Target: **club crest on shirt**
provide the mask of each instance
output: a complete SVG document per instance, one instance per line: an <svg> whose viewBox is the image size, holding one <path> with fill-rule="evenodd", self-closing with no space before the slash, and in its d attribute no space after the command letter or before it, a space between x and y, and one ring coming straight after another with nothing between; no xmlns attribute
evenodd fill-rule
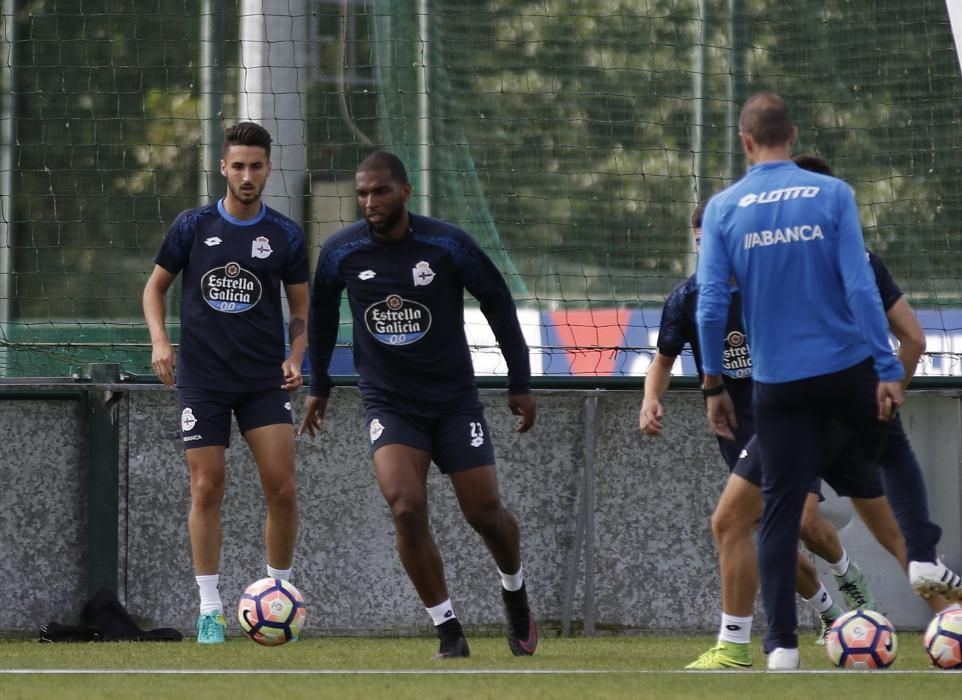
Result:
<svg viewBox="0 0 962 700"><path fill-rule="evenodd" d="M259 278L236 262L230 262L222 267L214 268L205 273L201 278L201 293L206 303L215 310L226 313L241 313L253 308L260 300L262 293L262 286Z"/></svg>
<svg viewBox="0 0 962 700"><path fill-rule="evenodd" d="M182 424L182 429L185 433L191 431L196 425L197 421L190 407L184 407L181 418Z"/></svg>
<svg viewBox="0 0 962 700"><path fill-rule="evenodd" d="M418 302L406 299L393 293L383 300L370 305L364 312L364 319L367 330L375 339L384 344L395 346L409 345L423 338L431 326L432 316L428 307Z"/></svg>
<svg viewBox="0 0 962 700"><path fill-rule="evenodd" d="M258 236L252 243L252 247L251 256L255 258L264 259L268 258L273 251L270 245L269 240L266 236Z"/></svg>
<svg viewBox="0 0 962 700"><path fill-rule="evenodd" d="M426 286L430 284L436 276L434 271L430 267L429 263L425 261L419 261L412 270L414 286Z"/></svg>

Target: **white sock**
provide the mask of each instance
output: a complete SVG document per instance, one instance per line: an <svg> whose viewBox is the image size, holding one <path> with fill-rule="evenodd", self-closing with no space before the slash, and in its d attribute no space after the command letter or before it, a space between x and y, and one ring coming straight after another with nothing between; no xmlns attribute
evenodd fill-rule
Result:
<svg viewBox="0 0 962 700"><path fill-rule="evenodd" d="M432 619L433 623L436 627L449 620L456 618L451 601L448 599L433 607L425 608Z"/></svg>
<svg viewBox="0 0 962 700"><path fill-rule="evenodd" d="M275 569L267 563L267 573L269 578L279 578L284 581L291 581L292 568L284 569Z"/></svg>
<svg viewBox="0 0 962 700"><path fill-rule="evenodd" d="M837 563L829 563L831 569L834 575L840 577L845 575L848 571L850 563L849 557L847 551L843 548L842 558Z"/></svg>
<svg viewBox="0 0 962 700"><path fill-rule="evenodd" d="M516 591L520 589L523 584L523 567L519 566L518 571L514 574L507 574L499 569L499 573L501 577L503 588L508 591Z"/></svg>
<svg viewBox="0 0 962 700"><path fill-rule="evenodd" d="M721 624L718 639L720 641L743 644L750 643L753 618L752 616L740 617L728 615L723 612Z"/></svg>
<svg viewBox="0 0 962 700"><path fill-rule="evenodd" d="M213 574L211 575L200 575L195 577L200 593L200 613L205 614L217 611L223 611L223 605L219 593L219 574Z"/></svg>
<svg viewBox="0 0 962 700"><path fill-rule="evenodd" d="M820 583L820 587L816 594L810 598L803 598L803 601L816 612L820 614L828 610L834 605L834 601L826 589L824 585Z"/></svg>

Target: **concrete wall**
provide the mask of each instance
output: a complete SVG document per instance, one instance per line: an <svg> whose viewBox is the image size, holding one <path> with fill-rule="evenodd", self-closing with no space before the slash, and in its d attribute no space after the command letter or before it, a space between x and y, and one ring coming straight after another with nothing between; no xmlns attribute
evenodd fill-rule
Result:
<svg viewBox="0 0 962 700"><path fill-rule="evenodd" d="M594 629L715 630L719 612L719 583L708 519L728 472L705 425L701 396L692 391L671 391L666 399L667 429L661 438L645 438L636 430L640 391L586 392L539 392L539 421L532 433L517 435L502 392L483 392L496 449L503 498L521 521L526 573L536 614L549 624ZM308 599L310 633L368 632L407 633L428 629L428 619L395 554L393 525L374 481L357 391L335 389L322 436L297 440L301 527L293 578ZM0 555L25 583L23 596L0 624L0 629L31 632L46 621L75 622L86 595L82 417L76 401L6 400L0 389ZM188 473L179 438L179 415L173 390L130 386L121 405L120 597L147 624L192 630L196 615L196 588L192 578L186 522L189 505ZM932 512L945 530L941 549L948 564L958 567L960 558L960 417L958 396L916 393L902 413L928 477ZM467 625L493 626L502 624L497 572L479 537L461 520L449 482L434 470L429 480L431 516L457 613ZM231 610L245 584L264 575L263 536L264 507L253 460L236 431L229 452L221 591ZM851 516L847 501L829 497L825 510L839 523L848 551L865 566L882 607L900 628L921 628L929 618L926 607L911 594L902 571ZM301 392L294 404L298 415L305 396Z"/></svg>
<svg viewBox="0 0 962 700"><path fill-rule="evenodd" d="M0 630L36 630L48 620L74 619L79 615L86 591L83 480L83 418L80 401L72 400L35 401L4 401L0 395L0 553L7 575L15 577L18 588L14 602L8 606Z"/></svg>

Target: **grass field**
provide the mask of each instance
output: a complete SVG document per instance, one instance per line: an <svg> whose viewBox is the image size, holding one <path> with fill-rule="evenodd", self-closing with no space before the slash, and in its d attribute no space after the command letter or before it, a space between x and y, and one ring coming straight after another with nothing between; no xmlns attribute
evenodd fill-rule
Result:
<svg viewBox="0 0 962 700"><path fill-rule="evenodd" d="M437 641L426 638L307 638L281 648L267 649L241 638L232 638L223 646L199 647L189 638L180 643L40 644L34 641L0 640L0 699L27 698L237 698L414 698L419 700L483 698L579 698L690 698L721 699L851 697L872 695L899 697L956 697L962 680L955 672L938 672L930 666L918 634L901 634L899 657L891 671L853 672L834 670L811 634L802 638L802 671L790 673L767 673L760 645L755 648L755 670L726 672L682 672L681 667L713 643L712 636L543 638L536 657L512 658L503 638L471 638L472 658L441 663L431 660Z"/></svg>

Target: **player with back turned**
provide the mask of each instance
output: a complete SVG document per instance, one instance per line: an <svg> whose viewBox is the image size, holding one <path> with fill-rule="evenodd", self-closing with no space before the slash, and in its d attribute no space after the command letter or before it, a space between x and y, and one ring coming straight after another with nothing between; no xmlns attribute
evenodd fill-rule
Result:
<svg viewBox="0 0 962 700"><path fill-rule="evenodd" d="M508 363L508 407L519 417L517 430L524 433L535 423L536 407L531 391L528 353L511 295L500 272L466 233L443 221L412 214L406 209L411 189L403 163L391 153L374 152L359 165L355 181L358 203L364 218L332 235L320 252L311 299L310 320L311 384L302 430L314 434L321 424L332 385L328 369L338 334L340 298L346 288L353 321L353 348L376 478L394 519L397 549L403 565L436 628L441 642L437 658L466 657L470 651L447 591L441 556L429 530L426 483L431 460L450 478L462 512L492 554L500 573L502 597L508 620L508 644L515 656L534 654L537 644L537 629L529 607L521 559L518 521L500 500L491 438L474 380L472 362L464 331L464 289L477 298Z"/></svg>
<svg viewBox="0 0 962 700"><path fill-rule="evenodd" d="M188 524L193 561L200 597L197 642L223 643L226 623L218 588L221 547L221 509L225 485L225 453L229 443L232 413L254 456L267 505L265 532L268 576L290 580L298 524L294 456L294 436L290 394L302 384L301 367L306 349L309 269L303 232L295 222L266 206L260 197L271 171L271 136L262 126L246 121L226 130L221 171L227 182L227 195L218 202L182 212L170 226L143 294L144 313L153 346L152 363L159 379L168 386L176 382L181 412L182 437L190 472L191 507ZM178 273L182 273L181 336L176 358L165 328L165 294ZM288 328L291 352L285 357L282 284L286 292L290 313Z"/></svg>
<svg viewBox="0 0 962 700"><path fill-rule="evenodd" d="M724 328L730 296L729 280L734 277L742 295L744 320L753 355L755 425L762 466L763 509L758 544L762 596L769 625L764 644L770 670L798 668L794 591L799 521L807 487L817 474L833 419L848 427L867 459L877 460L889 422L903 399L903 368L888 342L887 325L874 275L866 257L856 203L850 187L835 178L802 170L789 157L798 132L782 98L764 91L748 99L739 118L740 138L751 167L744 178L713 198L706 209L698 269L699 297L697 315L705 373L703 388L711 430L730 439L737 420L720 375ZM924 562L909 562L913 586L919 588L917 579L937 572L915 566Z"/></svg>
<svg viewBox="0 0 962 700"><path fill-rule="evenodd" d="M901 404L903 371L888 342L887 326L872 272L867 260L854 198L849 187L835 179L801 170L789 158L797 133L783 100L772 93L760 93L747 100L739 120L741 141L752 167L742 180L712 198L706 210L697 274L699 282L698 325L703 348L704 385L710 428L721 437L733 437L732 428L737 425L733 404L721 380L722 343L730 296L730 279L734 277L742 296L744 322L753 354L755 427L761 456L764 504L758 540L761 589L768 622L765 649L770 669L796 668L798 660L794 593L800 518L808 486L817 473L831 418L840 419L859 436L867 453L877 453L894 406Z"/></svg>
<svg viewBox="0 0 962 700"><path fill-rule="evenodd" d="M723 374L725 385L733 401L738 420L734 440L718 439L721 455L732 472L710 521L719 554L722 589L722 611L717 645L686 668L697 669L751 666L750 639L757 578L754 565L755 553L751 535L755 520L744 521L745 512L752 512L754 494L761 500L757 481L748 482L735 469L754 431L752 404L752 359L742 323L740 294L733 288L726 329ZM661 435L665 420L662 399L669 386L672 366L687 344L691 347L697 371L702 376L701 348L696 329L697 277L693 275L673 289L666 301L662 312L656 353L645 379L645 391L639 415L639 427L646 435ZM818 511L821 481L814 478L807 495L801 525L802 539L808 549L829 563L848 608L874 607L874 597L858 564L849 557L834 528ZM797 590L808 606L819 615L823 628L816 642L820 644L828 627L843 611L822 584L811 562L800 555ZM707 203L706 199L696 206L691 221L696 249L700 244L703 212ZM890 529L898 536L897 528L889 513Z"/></svg>

